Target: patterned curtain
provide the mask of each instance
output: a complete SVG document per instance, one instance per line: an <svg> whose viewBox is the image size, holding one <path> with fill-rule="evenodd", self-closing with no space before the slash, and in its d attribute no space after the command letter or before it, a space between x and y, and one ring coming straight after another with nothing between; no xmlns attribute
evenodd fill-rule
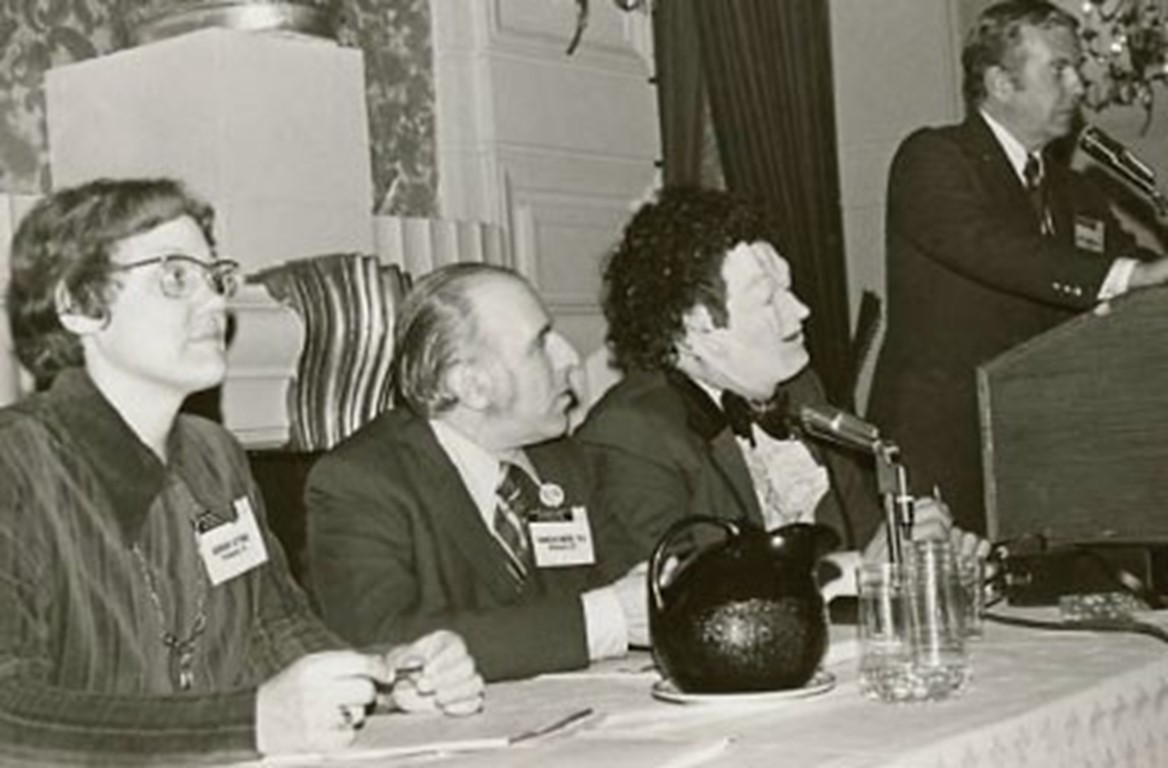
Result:
<svg viewBox="0 0 1168 768"><path fill-rule="evenodd" d="M111 17L113 3L107 1L35 3L5 0L0 18L0 190L15 193L38 193L48 189L50 182L47 160L43 74L50 67L90 58L114 49L114 23Z"/></svg>
<svg viewBox="0 0 1168 768"><path fill-rule="evenodd" d="M693 8L700 44L700 57L727 188L766 204L781 230L780 250L792 266L795 290L813 311L808 327L809 346L815 365L834 401L846 405L851 403L848 304L836 138L828 4L822 0L734 0L730 2L694 2Z"/></svg>

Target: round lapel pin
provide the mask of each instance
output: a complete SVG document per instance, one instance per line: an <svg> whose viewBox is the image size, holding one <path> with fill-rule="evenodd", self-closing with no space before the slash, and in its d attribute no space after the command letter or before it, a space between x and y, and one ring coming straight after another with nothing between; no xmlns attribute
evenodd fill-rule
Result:
<svg viewBox="0 0 1168 768"><path fill-rule="evenodd" d="M541 483L539 490L539 499L541 504L551 508L556 508L563 504L565 499L564 493L561 487L554 483Z"/></svg>

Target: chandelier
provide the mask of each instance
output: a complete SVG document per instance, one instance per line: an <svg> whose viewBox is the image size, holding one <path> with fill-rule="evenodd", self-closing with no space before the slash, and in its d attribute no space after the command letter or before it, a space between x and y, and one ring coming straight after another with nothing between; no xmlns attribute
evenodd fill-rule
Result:
<svg viewBox="0 0 1168 768"><path fill-rule="evenodd" d="M1085 104L1098 112L1112 106L1140 106L1146 117L1140 133L1147 132L1152 117L1155 84L1168 81L1168 22L1160 0L1085 0L1081 9L1082 22L1079 33L1083 48L1084 60L1081 71L1086 89Z"/></svg>

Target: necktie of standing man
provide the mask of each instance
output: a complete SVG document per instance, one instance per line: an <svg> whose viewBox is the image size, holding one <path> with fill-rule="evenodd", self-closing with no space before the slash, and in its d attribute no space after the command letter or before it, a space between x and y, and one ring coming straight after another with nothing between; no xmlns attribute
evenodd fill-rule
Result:
<svg viewBox="0 0 1168 768"><path fill-rule="evenodd" d="M503 544L508 556L509 569L517 582L521 585L525 582L530 562L530 548L526 522L529 515L538 506L538 489L528 474L516 464L503 461L504 474L496 492L497 501L493 524L494 530Z"/></svg>
<svg viewBox="0 0 1168 768"><path fill-rule="evenodd" d="M1053 223L1047 203L1047 194L1043 164L1040 158L1034 154L1028 154L1027 160L1023 170L1024 181L1031 205L1040 224L1040 230L1044 236L1053 234Z"/></svg>

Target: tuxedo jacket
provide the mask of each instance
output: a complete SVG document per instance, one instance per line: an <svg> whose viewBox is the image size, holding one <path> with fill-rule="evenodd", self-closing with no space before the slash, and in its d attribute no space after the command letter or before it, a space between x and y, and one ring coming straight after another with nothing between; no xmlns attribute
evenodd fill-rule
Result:
<svg viewBox="0 0 1168 768"><path fill-rule="evenodd" d="M976 368L1014 346L1093 306L1115 257L1151 258L1121 229L1098 190L1048 153L1043 160L1054 236L1044 236L1024 186L984 119L976 112L959 125L918 130L901 143L890 169L886 217L887 331L876 368L868 414L901 449L916 492L927 493L939 484L959 524L974 530L984 530L980 436L976 396ZM1080 247L1087 233L1097 237L1097 248Z"/></svg>
<svg viewBox="0 0 1168 768"><path fill-rule="evenodd" d="M642 557L650 555L665 531L678 520L697 515L707 515L763 525L763 515L743 453L722 412L704 391L677 372L632 372L616 385L596 404L575 436L588 452L597 476L599 501L626 526ZM830 489L815 510L816 521L834 527L848 549L865 546L882 519L874 481L867 472L840 449L808 443L812 456L829 471ZM809 369L786 386L792 407L826 401L819 380Z"/></svg>
<svg viewBox="0 0 1168 768"><path fill-rule="evenodd" d="M569 440L553 441L525 451L543 481L557 483L565 492L567 506L584 505L588 510L597 565L556 568L534 568L521 588L507 570L507 555L488 529L456 469L439 444L429 423L403 407L384 413L316 462L307 481L308 547L312 582L325 622L347 641L359 646L407 642L439 627L456 631L464 638L481 674L490 681L586 666L589 660L580 593L620 578L633 563L631 543L593 501L590 469L582 451Z"/></svg>

